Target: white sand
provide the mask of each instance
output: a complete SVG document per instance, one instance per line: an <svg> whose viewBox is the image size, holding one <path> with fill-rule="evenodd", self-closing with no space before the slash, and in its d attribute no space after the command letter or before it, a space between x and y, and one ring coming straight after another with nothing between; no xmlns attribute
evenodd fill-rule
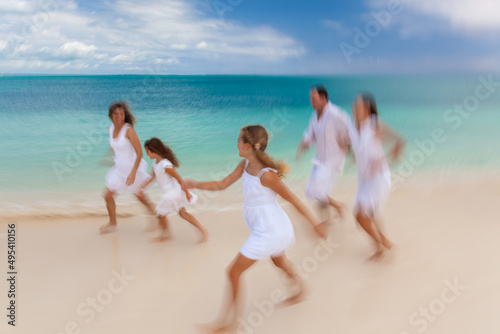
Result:
<svg viewBox="0 0 500 334"><path fill-rule="evenodd" d="M369 241L350 218L332 227L330 242L333 246L331 254L318 246L309 229L290 206L284 206L296 226L297 244L288 254L299 267L312 293L306 301L292 307L275 309L272 303L276 294L287 294L286 285L269 260L253 266L244 277L247 307L239 333L367 333L371 334L434 333L500 333L498 314L500 307L500 272L498 256L500 252L498 208L500 204L500 179L493 178L469 184L456 183L434 188L399 188L391 197L385 212L385 224L388 234L397 244L394 251L382 262L368 264L364 261L372 252ZM0 333L199 333L192 325L211 321L218 313L226 286L225 269L245 240L248 233L240 209L226 212L201 212L196 216L211 232L210 241L196 245L197 232L177 216L171 218L175 239L162 245L149 242L150 234L142 232L148 221L140 217L120 218L118 232L102 236L96 232L106 218L12 219L0 222L0 256L5 277L7 272L6 243L7 222L17 222L17 319L15 328L7 325L8 318L4 315L0 325ZM0 282L0 303L5 315L8 301L6 278ZM352 199L354 188L338 196L345 201ZM114 278L123 270L130 278L121 282ZM97 313L88 305L90 298L96 298ZM459 283L460 287L452 291L448 286Z"/></svg>

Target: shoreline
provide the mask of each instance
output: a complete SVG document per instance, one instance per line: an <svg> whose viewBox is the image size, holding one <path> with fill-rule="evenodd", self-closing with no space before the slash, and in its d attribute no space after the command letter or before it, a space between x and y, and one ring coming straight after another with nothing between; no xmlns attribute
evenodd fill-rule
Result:
<svg viewBox="0 0 500 334"><path fill-rule="evenodd" d="M39 218L106 217L107 213L102 195L102 189L96 190L76 191L39 191L0 193L0 220L9 220ZM400 194L406 193L425 194L430 195L441 190L449 188L458 191L464 189L482 187L500 187L500 170L480 171L464 171L452 172L444 171L421 172L410 175L407 179L392 172L392 193L389 199L395 198ZM198 201L187 209L192 212L219 211L237 210L242 208L243 200L241 180L230 188L221 192L216 192L193 190L198 196ZM144 208L130 193L120 194L116 197L118 217L122 218L148 215ZM342 175L332 190L332 196L350 205L356 191L357 184L356 175ZM307 182L307 178L301 177L289 178L284 179L285 184L302 200L307 202L304 192ZM155 206L161 194L160 190L156 185L146 191Z"/></svg>

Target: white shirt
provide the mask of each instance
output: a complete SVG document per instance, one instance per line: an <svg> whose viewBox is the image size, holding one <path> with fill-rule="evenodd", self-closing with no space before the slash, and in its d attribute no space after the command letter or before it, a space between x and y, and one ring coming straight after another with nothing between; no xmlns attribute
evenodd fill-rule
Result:
<svg viewBox="0 0 500 334"><path fill-rule="evenodd" d="M358 178L360 184L377 176L382 175L391 174L386 160L382 140L376 136L376 122L378 122L377 118L371 117L361 122L359 132L353 123L350 124L349 129L350 141L356 161Z"/></svg>
<svg viewBox="0 0 500 334"><path fill-rule="evenodd" d="M316 112L313 113L308 128L304 133L303 137L303 141L309 148L314 142L317 144L316 155L314 162L329 166L339 173L341 173L344 165L345 157L345 153L338 144L347 141L349 137L348 126L349 118L347 114L344 110L330 102L324 107L320 120Z"/></svg>
<svg viewBox="0 0 500 334"><path fill-rule="evenodd" d="M157 163L155 163L153 167L155 174L156 179L163 193L171 191L180 191L181 187L177 180L165 171L166 168L174 168L173 164L167 159L163 159Z"/></svg>

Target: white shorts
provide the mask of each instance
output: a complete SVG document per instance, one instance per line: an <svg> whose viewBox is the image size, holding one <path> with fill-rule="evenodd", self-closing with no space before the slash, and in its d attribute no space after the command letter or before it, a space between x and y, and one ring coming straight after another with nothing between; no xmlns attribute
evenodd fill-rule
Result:
<svg viewBox="0 0 500 334"><path fill-rule="evenodd" d="M315 161L313 167L309 181L306 190L306 196L311 199L314 199L318 201L323 205L329 203L328 197L332 189L333 185L337 180L340 173L336 171L331 167L327 165L321 164Z"/></svg>

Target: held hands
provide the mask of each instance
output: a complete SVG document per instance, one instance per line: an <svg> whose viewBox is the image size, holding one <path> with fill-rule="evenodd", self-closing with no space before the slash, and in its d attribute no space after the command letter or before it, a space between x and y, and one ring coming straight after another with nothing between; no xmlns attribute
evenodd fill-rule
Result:
<svg viewBox="0 0 500 334"><path fill-rule="evenodd" d="M185 190L197 188L196 187L197 182L191 179L185 178L182 183L182 189ZM188 199L189 201L189 198Z"/></svg>
<svg viewBox="0 0 500 334"><path fill-rule="evenodd" d="M325 239L327 238L327 224L325 221L314 226L314 229L316 233L320 238Z"/></svg>

